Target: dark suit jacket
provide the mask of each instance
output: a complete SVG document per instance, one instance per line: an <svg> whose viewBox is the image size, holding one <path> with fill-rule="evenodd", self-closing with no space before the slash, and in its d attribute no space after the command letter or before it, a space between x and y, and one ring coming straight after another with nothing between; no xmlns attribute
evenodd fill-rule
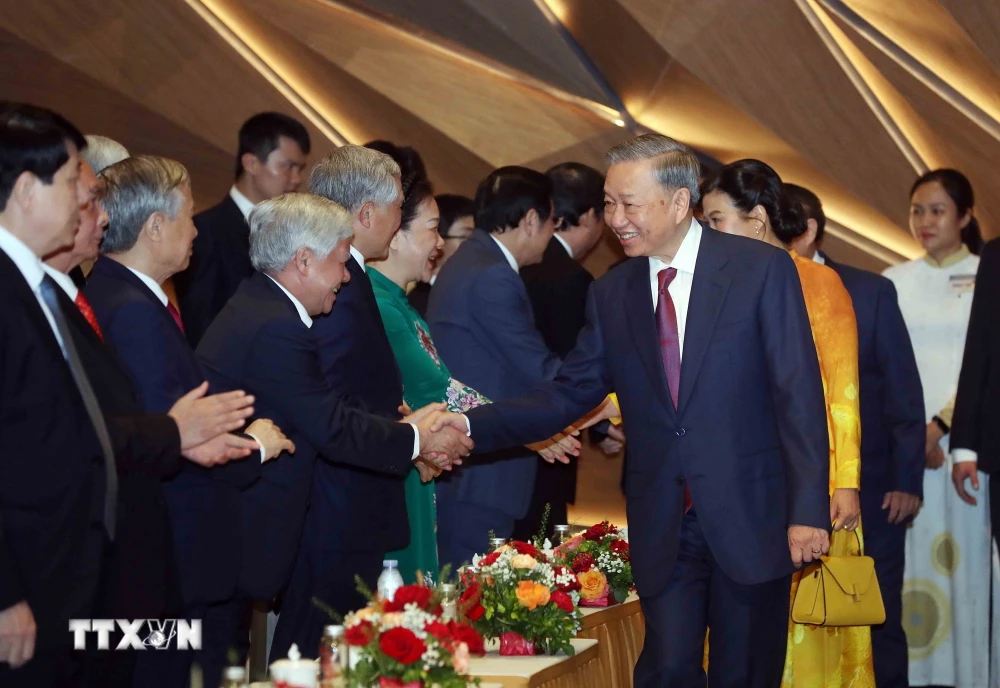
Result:
<svg viewBox="0 0 1000 688"><path fill-rule="evenodd" d="M253 270L249 257L249 228L243 214L228 193L219 204L196 215L194 219L198 232L193 244L193 254L188 268L174 277L186 334L192 348L196 347L210 324L244 279L252 274Z"/></svg>
<svg viewBox="0 0 1000 688"><path fill-rule="evenodd" d="M410 305L417 311L420 316L426 320L427 309L432 285L425 282L418 282L415 287L411 290L407 296Z"/></svg>
<svg viewBox="0 0 1000 688"><path fill-rule="evenodd" d="M586 320L586 303L588 291L594 280L591 274L570 255L559 241L553 236L546 249L540 264L522 267L521 276L525 283L532 306L536 325L549 349L562 359L573 349ZM543 463L538 466L538 491L543 502L575 502L578 462L574 460L567 464L553 464Z"/></svg>
<svg viewBox="0 0 1000 688"><path fill-rule="evenodd" d="M101 553L106 540L102 523L105 482L102 450L62 351L36 298L13 262L0 250L0 408L0 611L26 599L38 626L38 650L65 645L68 619L87 613L87 605L97 583Z"/></svg>
<svg viewBox="0 0 1000 688"><path fill-rule="evenodd" d="M486 231L475 230L443 267L432 290L428 311L428 320L437 350L455 378L493 400L519 396L545 380L551 380L559 368L560 359L548 349L535 326L530 302L523 282L507 261L499 246ZM440 498L473 503L501 511L515 519L524 517L530 502L539 460L536 455L522 449L506 453L475 457L437 483L437 493ZM514 442L499 446L492 446L493 450L520 444Z"/></svg>
<svg viewBox="0 0 1000 688"><path fill-rule="evenodd" d="M351 279L339 290L334 310L316 319L311 330L318 343L323 373L332 388L338 392L345 403L392 420L400 419L398 409L402 402L402 379L381 318L369 277L353 256L346 262ZM409 529L403 479L397 475L389 475L362 468L322 461L316 468L309 524L317 522L354 520L368 524L366 529L343 529L337 541L328 543L350 550L373 551L381 554L406 547L409 541Z"/></svg>
<svg viewBox="0 0 1000 688"><path fill-rule="evenodd" d="M572 422L600 403L609 391L616 391L629 433L627 476L625 482L633 568L640 594L656 596L669 581L676 558L681 528L685 484L689 487L704 535L718 564L728 576L740 584L756 584L792 573L786 530L792 524L829 529L829 449L824 396L818 363L797 271L788 253L760 242L703 229L687 316L677 412L672 406L661 359L650 289L648 259L631 259L594 283L588 302L587 325L554 381L519 399L493 403L468 412L474 441L483 450L540 440Z"/></svg>
<svg viewBox="0 0 1000 688"><path fill-rule="evenodd" d="M981 261L979 267L951 431L950 447L952 451L962 448L978 452L978 469L994 475L1000 471L1000 360L1000 325L997 314L997 305L1000 301L1000 241L994 240L987 243L980 255ZM1000 509L1000 505L990 505L994 509Z"/></svg>
<svg viewBox="0 0 1000 688"><path fill-rule="evenodd" d="M100 257L90 274L85 293L92 306L108 345L112 347L132 379L144 410L149 413L166 413L179 398L203 382L205 376L184 336L167 310L148 287L124 266L109 258ZM162 488L168 505L184 599L188 603L229 599L235 589L239 568L241 522L239 490L256 481L260 474L259 454L210 469L184 460L177 475L163 483Z"/></svg>
<svg viewBox="0 0 1000 688"><path fill-rule="evenodd" d="M242 284L206 333L197 351L212 382L224 388L240 388L255 396L256 414L272 419L296 445L295 455L282 455L264 464L261 480L244 493L244 528L246 547L240 586L256 600L272 600L288 582L303 528L317 456L346 465L358 466L401 477L411 469L413 437L412 427L368 414L342 402L323 374L318 345L310 329L302 323L291 301L270 278L257 272ZM346 514L337 521L317 523L315 536L339 543L344 530L370 534L369 524Z"/></svg>
<svg viewBox="0 0 1000 688"><path fill-rule="evenodd" d="M860 405L862 434L861 495L867 506L880 510L886 491L899 491L922 496L923 490L925 427L922 389L910 338L898 306L895 288L891 281L880 275L836 263L825 256L827 265L837 272L851 297L858 325Z"/></svg>

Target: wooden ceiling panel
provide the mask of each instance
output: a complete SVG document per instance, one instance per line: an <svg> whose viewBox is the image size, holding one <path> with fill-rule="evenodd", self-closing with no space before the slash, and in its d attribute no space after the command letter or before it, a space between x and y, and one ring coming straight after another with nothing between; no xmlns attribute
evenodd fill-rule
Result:
<svg viewBox="0 0 1000 688"><path fill-rule="evenodd" d="M1000 18L1000 3L990 0L938 0L943 7L947 9L958 23L976 44L996 72L1000 73Z"/></svg>
<svg viewBox="0 0 1000 688"><path fill-rule="evenodd" d="M621 4L658 40L665 50L717 93L785 141L815 168L822 170L876 210L900 223L905 220L897 201L913 169L793 0L732 0L681 4L678 0L621 0Z"/></svg>
<svg viewBox="0 0 1000 688"><path fill-rule="evenodd" d="M240 6L266 21L268 25L282 30L369 88L375 89L400 107L433 126L449 138L495 166L517 163L572 146L607 131L610 122L587 110L501 76L472 63L460 61L408 35L355 12L318 0L244 0ZM349 90L330 94L336 99ZM260 40L268 40L263 31Z"/></svg>

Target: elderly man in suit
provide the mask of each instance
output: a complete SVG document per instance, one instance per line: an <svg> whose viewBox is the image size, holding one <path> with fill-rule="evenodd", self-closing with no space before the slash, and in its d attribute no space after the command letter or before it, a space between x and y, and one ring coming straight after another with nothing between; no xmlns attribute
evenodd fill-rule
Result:
<svg viewBox="0 0 1000 688"><path fill-rule="evenodd" d="M555 380L516 400L495 402L467 413L476 444L485 451L539 439L583 415L613 389L630 432L625 485L633 567L646 621L646 640L633 677L638 688L706 685L702 664L706 627L712 627L708 685L772 687L780 683L785 655L790 578L794 569L829 550L828 440L822 383L798 275L788 253L764 244L704 229L691 215L698 196L698 160L688 148L664 136L649 133L613 147L605 187L605 217L630 259L593 284L588 301L587 324Z"/></svg>
<svg viewBox="0 0 1000 688"><path fill-rule="evenodd" d="M102 203L111 220L101 245L102 255L92 270L85 291L106 343L113 349L128 372L146 412L161 413L207 379L184 336L180 316L163 291L163 283L187 264L196 230L191 220L193 204L187 170L175 161L149 156L134 156L105 169L100 176L105 186ZM203 618L203 648L199 658L207 684L219 682L234 632L224 606L235 592L241 548L240 491L259 479L261 463L292 447L271 421L256 419L246 430L260 444L260 453L225 465L208 468L187 461L162 484L169 514L182 594L184 618ZM177 685L186 679L195 652L144 653L137 662L136 681L144 685Z"/></svg>
<svg viewBox="0 0 1000 688"><path fill-rule="evenodd" d="M288 115L272 112L255 114L242 125L239 132L235 182L222 202L196 215L193 221L198 230L190 265L176 277L175 281L186 333L192 348L196 346L216 315L235 292L240 283L253 272L248 253L248 215L255 205L262 201L298 189L310 149L310 137L302 124Z"/></svg>
<svg viewBox="0 0 1000 688"><path fill-rule="evenodd" d="M895 289L891 281L880 275L836 263L820 251L826 220L820 199L808 189L791 184L784 184L790 197L800 202L807 216L808 231L792 245L799 254L831 267L839 275L853 302L859 333L860 402L862 435L862 479L861 504L865 535L865 553L873 558L886 609L886 623L872 628L873 657L876 682L879 687L904 688L908 685L908 663L907 640L902 625L902 593L907 525L920 509L923 488L925 424L922 388L910 339L897 302Z"/></svg>
<svg viewBox="0 0 1000 688"><path fill-rule="evenodd" d="M521 267L540 262L554 230L551 181L543 174L523 167L504 167L492 172L479 186L476 196L476 229L439 272L428 306L428 318L437 350L455 377L492 400L521 395L536 385L555 376L561 359L549 350L535 324L528 295L519 273ZM437 483L439 561L457 567L485 550L490 531L498 537L511 537L516 520L526 515L534 486L539 457L523 450L478 456L475 461Z"/></svg>
<svg viewBox="0 0 1000 688"><path fill-rule="evenodd" d="M441 468L467 454L472 445L461 419L437 434L428 431L435 419L433 406L396 421L348 403L324 373L324 353L312 331L318 318L330 312L351 280L349 269L353 216L335 203L310 194L287 194L260 204L251 215L250 254L257 273L245 281L206 333L198 352L211 377L224 386L245 388L255 396L258 412L266 412L285 427L298 448L295 457L282 457L264 468L262 479L244 495L245 543L240 588L251 600L269 601L285 591L272 651L294 637L304 655L312 656L326 620L312 598L328 601L338 591L310 584L298 576L330 572L305 568L304 555L323 556L335 567L338 557L348 553L344 532L354 537L377 537L370 520L343 508L348 496L342 494L330 521L317 521L305 513L319 508L314 474L327 464L339 464L391 476L404 476L420 455L432 456Z"/></svg>

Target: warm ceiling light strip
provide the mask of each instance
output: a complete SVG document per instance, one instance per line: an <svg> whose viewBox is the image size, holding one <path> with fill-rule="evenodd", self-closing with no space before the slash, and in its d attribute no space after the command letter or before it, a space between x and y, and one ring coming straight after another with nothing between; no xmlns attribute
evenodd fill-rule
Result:
<svg viewBox="0 0 1000 688"><path fill-rule="evenodd" d="M510 67L443 37L431 33L399 18L366 6L362 6L352 0L313 0L360 20L376 23L406 40L420 44L423 48L436 52L456 61L469 65L503 79L543 93L553 98L586 110L600 118L618 126L626 115L613 108L553 86L546 82Z"/></svg>
<svg viewBox="0 0 1000 688"><path fill-rule="evenodd" d="M875 257L889 265L894 265L918 257L920 253L909 252L905 254L898 253L883 244L879 243L840 223L833 216L837 214L835 210L827 213L827 221L825 227L827 233L864 252Z"/></svg>
<svg viewBox="0 0 1000 688"><path fill-rule="evenodd" d="M262 57L259 50L248 44L232 27L233 23L232 18L201 0L184 0L187 4L233 48L291 103L322 133L336 145L341 146L351 143L330 123L329 119L314 108L274 67L279 65Z"/></svg>
<svg viewBox="0 0 1000 688"><path fill-rule="evenodd" d="M797 4L831 54L838 62L861 96L917 174L922 174L930 169L925 158L907 135L887 106L891 99L887 97L881 97L875 92L882 86L892 88L886 84L877 84L870 74L867 80L864 74L865 69L864 58L819 6L815 0L796 0Z"/></svg>

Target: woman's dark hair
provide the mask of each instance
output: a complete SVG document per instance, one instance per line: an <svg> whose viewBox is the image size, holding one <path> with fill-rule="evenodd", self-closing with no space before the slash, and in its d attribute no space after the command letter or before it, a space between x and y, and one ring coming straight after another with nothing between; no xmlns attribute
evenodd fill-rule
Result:
<svg viewBox="0 0 1000 688"><path fill-rule="evenodd" d="M86 140L77 128L57 113L47 109L31 105L9 102L0 102L0 210L5 209L17 180L23 172L30 172L47 185L51 185L54 176L70 159L69 143L81 151L86 148Z"/></svg>
<svg viewBox="0 0 1000 688"><path fill-rule="evenodd" d="M475 202L467 197L455 194L440 194L435 197L438 205L440 219L439 234L444 238L449 238L448 232L456 220L463 217L475 217Z"/></svg>
<svg viewBox="0 0 1000 688"><path fill-rule="evenodd" d="M244 172L242 157L245 153L251 153L260 161L265 162L271 153L280 146L280 138L285 137L295 141L304 154L310 153L310 138L307 130L299 121L285 114L273 112L264 112L252 116L241 126L238 136L238 149L236 161L236 180L240 179Z"/></svg>
<svg viewBox="0 0 1000 688"><path fill-rule="evenodd" d="M965 175L955 169L941 168L926 173L919 177L913 185L910 192L911 199L918 188L926 184L936 182L942 186L956 205L957 215L959 219L974 210L975 202L973 187ZM978 221L973 214L968 223L961 231L961 239L971 253L978 256L984 243Z"/></svg>
<svg viewBox="0 0 1000 688"><path fill-rule="evenodd" d="M786 192L781 178L769 165L757 159L743 159L724 166L704 180L701 187L702 197L714 191L720 191L731 198L734 206L744 214L749 214L758 205L764 208L772 229L780 242L787 244L807 232L807 217L801 204Z"/></svg>
<svg viewBox="0 0 1000 688"><path fill-rule="evenodd" d="M426 169L420 155L414 148L406 146L397 146L390 142L382 140L368 142L364 147L376 150L390 156L399 166L401 171L401 183L403 195L400 229L408 232L410 224L416 216L421 203L429 197L433 196L433 188L426 174Z"/></svg>
<svg viewBox="0 0 1000 688"><path fill-rule="evenodd" d="M581 217L594 208L598 218L603 217L604 205L604 175L597 170L582 163L566 162L551 168L545 173L553 184L553 202L556 219L563 219L559 229L564 230L579 225Z"/></svg>
<svg viewBox="0 0 1000 688"><path fill-rule="evenodd" d="M552 213L552 183L546 175L528 168L517 166L507 166L496 169L479 184L475 198L476 210L475 215L476 227L497 234L517 226L530 210L535 210L542 221L547 220Z"/></svg>

